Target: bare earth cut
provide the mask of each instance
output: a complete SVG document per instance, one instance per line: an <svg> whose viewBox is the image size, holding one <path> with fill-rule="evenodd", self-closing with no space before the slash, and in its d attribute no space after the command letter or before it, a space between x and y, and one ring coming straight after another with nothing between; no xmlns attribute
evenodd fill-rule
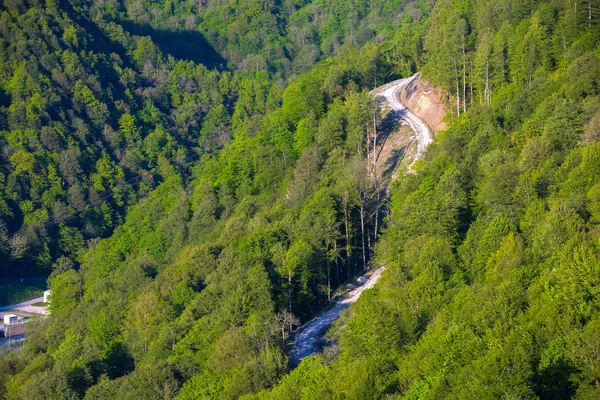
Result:
<svg viewBox="0 0 600 400"><path fill-rule="evenodd" d="M446 125L444 118L447 113L446 99L448 99L448 95L437 88L417 74L407 85L402 88L399 95L400 101L431 128L434 134L445 129Z"/></svg>
<svg viewBox="0 0 600 400"><path fill-rule="evenodd" d="M382 190L387 191L390 182L395 179L400 169L396 154L400 152L409 169L415 161L421 157L425 149L433 139L432 131L423 121L404 106L399 99L401 91L416 80L420 74L416 74L411 77L394 81L376 89L370 93L377 99L381 100L380 105L384 114L384 121L389 120L394 123L388 134L382 136L381 142L376 150L376 162L379 172L378 177L385 186ZM297 366L303 358L319 352L321 339L331 325L340 315L343 310L347 308L358 299L363 291L373 287L380 278L383 268L378 268L357 279L357 285L351 290L333 302L332 306L299 328L295 334L295 340L289 351L291 366ZM402 125L409 125L412 131L409 135ZM412 154L407 154L412 146Z"/></svg>

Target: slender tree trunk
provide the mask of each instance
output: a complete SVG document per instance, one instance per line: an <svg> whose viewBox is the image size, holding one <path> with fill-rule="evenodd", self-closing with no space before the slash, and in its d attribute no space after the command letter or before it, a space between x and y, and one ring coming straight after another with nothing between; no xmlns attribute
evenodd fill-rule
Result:
<svg viewBox="0 0 600 400"><path fill-rule="evenodd" d="M286 346L285 335L285 325L286 324L282 323L282 345L285 349Z"/></svg>
<svg viewBox="0 0 600 400"><path fill-rule="evenodd" d="M373 143L372 147L373 151L372 158L372 168L373 174L375 177L376 171L376 143L377 139L376 132L374 132L373 135Z"/></svg>
<svg viewBox="0 0 600 400"><path fill-rule="evenodd" d="M370 168L371 162L371 152L369 146L370 148L370 139L368 136L368 130L367 132L367 136L368 138L367 143L367 147L366 151L367 155L367 162L368 168Z"/></svg>
<svg viewBox="0 0 600 400"><path fill-rule="evenodd" d="M372 159L373 163L373 176L376 177L377 171L376 172L377 152L377 132L375 114L373 114L373 155Z"/></svg>
<svg viewBox="0 0 600 400"><path fill-rule="evenodd" d="M368 124L366 124L367 136L367 146L366 150L367 154L367 170L369 171L371 167L371 148L370 150L371 144L369 134L369 128ZM374 156L374 151L373 154Z"/></svg>
<svg viewBox="0 0 600 400"><path fill-rule="evenodd" d="M291 271L289 271L288 274L288 295L289 311L291 314L292 310L292 280Z"/></svg>
<svg viewBox="0 0 600 400"><path fill-rule="evenodd" d="M456 102L457 112L457 116L461 115L460 114L460 107L461 101L460 101L459 82L459 78L457 74L456 79L456 94L457 98Z"/></svg>
<svg viewBox="0 0 600 400"><path fill-rule="evenodd" d="M376 201L374 230L374 244L377 240L378 228L378 219L380 203L380 191L376 184L376 186L377 194Z"/></svg>
<svg viewBox="0 0 600 400"><path fill-rule="evenodd" d="M376 167L377 167L376 160L377 162L377 157L375 156L376 152L374 155L374 161L373 165L374 171L373 175L374 177L374 186L376 191L377 189L377 200L375 214L375 232L377 232L379 201L379 195L377 170ZM374 140L374 148L378 147L377 146L377 133L375 113L373 115L373 128L375 133Z"/></svg>
<svg viewBox="0 0 600 400"><path fill-rule="evenodd" d="M328 301L331 301L331 284L330 269L330 265L331 264L327 263L327 286L328 292L327 297L328 295Z"/></svg>
<svg viewBox="0 0 600 400"><path fill-rule="evenodd" d="M472 59L470 66L470 104L472 107L473 101L473 93L474 81L473 83L474 77L473 65L473 61Z"/></svg>
<svg viewBox="0 0 600 400"><path fill-rule="evenodd" d="M337 249L337 240L335 240L334 243L335 262L336 264L336 281L338 285L340 281L339 266L339 259Z"/></svg>
<svg viewBox="0 0 600 400"><path fill-rule="evenodd" d="M363 270L364 268L366 271L366 255L365 240L365 236L364 215L364 199L361 199L360 213L361 225L362 246Z"/></svg>
<svg viewBox="0 0 600 400"><path fill-rule="evenodd" d="M350 279L350 264L351 248L350 237L349 226L348 213L347 204L344 208L344 220L346 239L346 267L347 279Z"/></svg>
<svg viewBox="0 0 600 400"><path fill-rule="evenodd" d="M364 270L368 270L367 269L368 260L370 259L371 249L372 249L371 242L371 237L368 226L366 227L367 247L368 251L367 252L367 261L365 264Z"/></svg>

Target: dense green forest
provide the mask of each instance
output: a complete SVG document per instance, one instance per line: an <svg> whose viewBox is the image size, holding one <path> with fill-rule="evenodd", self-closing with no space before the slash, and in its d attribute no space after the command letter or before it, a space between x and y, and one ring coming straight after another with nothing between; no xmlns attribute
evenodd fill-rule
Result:
<svg viewBox="0 0 600 400"><path fill-rule="evenodd" d="M0 186L0 276L49 275L53 265L68 269L95 239L109 236L123 222L128 207L139 202L165 178L171 168L185 180L191 178L193 166L204 154L214 154L249 122L280 104L283 88L319 61L340 52L342 43L348 43L348 52L355 52L372 37L375 26L391 26L393 20L381 17L392 6L404 20L417 3L355 7L350 4L286 4L279 7L263 2L161 2L44 2L15 0L3 2L1 15L0 140L2 144ZM361 49L360 65L338 67L329 80L318 84L327 86L327 103L340 96L352 81L355 92L397 75L387 54L371 43ZM414 70L416 60L401 55L404 74ZM357 32L354 23L368 18L374 19ZM316 24L317 15L324 20Z"/></svg>
<svg viewBox="0 0 600 400"><path fill-rule="evenodd" d="M51 316L33 328L23 349L0 356L0 396L8 399L271 398L598 398L600 390L600 6L590 0L391 1L121 1L88 2L8 0L0 5L0 274L7 276L50 274ZM449 95L449 125L411 172L394 181L384 230L376 237L375 222L381 215L365 160L367 136L378 111L367 90L418 70ZM288 311L304 321L326 305L334 288L370 266L386 267L381 281L341 317L327 335L329 344L322 355L309 357L290 373L286 353Z"/></svg>

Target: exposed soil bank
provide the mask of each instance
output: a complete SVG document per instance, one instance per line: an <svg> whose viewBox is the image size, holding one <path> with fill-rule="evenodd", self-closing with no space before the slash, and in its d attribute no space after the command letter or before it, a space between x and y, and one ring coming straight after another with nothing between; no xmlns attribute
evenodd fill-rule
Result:
<svg viewBox="0 0 600 400"><path fill-rule="evenodd" d="M447 128L443 120L448 111L446 107L445 97L441 90L435 87L429 82L421 77L419 72L413 80L408 83L400 92L400 101L414 114L424 121L432 130L434 134Z"/></svg>

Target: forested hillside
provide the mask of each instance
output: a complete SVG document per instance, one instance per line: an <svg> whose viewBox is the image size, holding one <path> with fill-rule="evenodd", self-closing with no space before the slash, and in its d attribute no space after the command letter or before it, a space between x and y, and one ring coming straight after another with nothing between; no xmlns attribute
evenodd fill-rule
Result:
<svg viewBox="0 0 600 400"><path fill-rule="evenodd" d="M219 148L229 139L228 111L237 97L233 90L242 78L222 80L220 73L208 70L202 66L166 58L148 38L130 36L118 26L92 21L87 14L68 3L24 3L4 1L0 22L0 68L0 142L2 146L0 181L0 276L48 275L53 264L60 269L71 268L87 241L107 236L123 222L127 207L135 204L161 182L169 172L189 176L191 163L198 159L197 152Z"/></svg>
<svg viewBox="0 0 600 400"><path fill-rule="evenodd" d="M600 395L600 292L600 6L590 0L404 1L158 1L90 2L10 0L2 3L0 19L0 262L2 275L50 274L51 315L31 332L23 349L0 356L0 395L8 399L53 398L267 398L594 398ZM418 71L447 93L453 116L421 162L392 185L390 211L377 238L376 222L384 214L367 170L368 138L380 113L367 91L394 78ZM326 306L334 288L371 265L386 266L382 281L345 312L329 334L330 347L289 373L285 351L290 328Z"/></svg>
<svg viewBox="0 0 600 400"><path fill-rule="evenodd" d="M416 173L406 175L395 183L387 227L376 248L376 263L387 268L378 286L362 296L329 333L331 346L323 355L308 358L272 391L261 393L257 398L290 399L342 398L465 399L563 399L567 398L594 399L600 397L600 227L600 62L598 5L593 2L438 2L427 24L431 28L423 39L428 62L423 68L428 76L451 93L455 113L460 115L433 145Z"/></svg>
<svg viewBox="0 0 600 400"><path fill-rule="evenodd" d="M411 21L410 14L422 15L415 3L368 5L287 3L281 6L260 2L124 2L45 2L16 0L3 2L1 10L0 140L2 144L0 186L0 276L49 275L52 264L69 269L90 240L107 236L123 222L127 207L136 203L161 182L165 170L172 168L186 180L200 155L215 152L231 139L235 130L279 102L287 80L309 70L319 59L339 53L342 43L359 46L372 39L377 26L382 33L401 20ZM413 58L397 55L403 63L390 63L390 52L370 44L362 48L361 71L352 77L352 68L339 69L327 84L331 93L339 96L351 81L358 82L355 90L374 85L400 72L408 74L416 66ZM385 17L392 6L396 13L393 18ZM355 29L360 20L362 29Z"/></svg>
<svg viewBox="0 0 600 400"><path fill-rule="evenodd" d="M367 128L379 114L367 91L375 82L376 46L345 46L332 58L284 83L269 69L244 70L235 63L214 65L215 50L207 49L209 70L203 65L164 53L151 35L166 33L148 26L137 27L153 34L144 37L133 34L127 8L99 2L83 8L66 3L7 5L2 15L12 36L4 36L7 59L27 59L5 65L8 82L20 81L25 88L44 81L32 96L25 96L6 84L4 165L6 210L5 275L51 270L52 316L30 334L25 349L4 356L0 382L5 397L48 398L170 397L180 389L180 394L231 397L272 386L287 367L281 335L289 336L289 319L305 320L326 304L336 286L365 269L370 258L375 212L373 184L366 174ZM29 113L39 119L14 126L18 104L25 108L35 97L52 106ZM58 135L56 148L45 146L45 131ZM79 203L71 203L70 192L77 190ZM48 189L47 179L55 179L55 192ZM75 66L65 67L63 60L74 60ZM56 62L45 67L46 57ZM76 71L71 79L64 71ZM169 37L179 37L176 28Z"/></svg>

